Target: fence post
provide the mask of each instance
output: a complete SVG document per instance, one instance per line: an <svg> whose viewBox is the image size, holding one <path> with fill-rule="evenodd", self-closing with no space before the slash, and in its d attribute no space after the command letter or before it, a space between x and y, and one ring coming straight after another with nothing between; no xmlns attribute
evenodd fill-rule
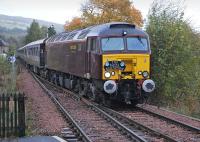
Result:
<svg viewBox="0 0 200 142"><path fill-rule="evenodd" d="M9 120L10 122L9 117L9 104L10 98L10 94L6 94L5 98L6 97L5 99L6 103L6 136L9 137L9 130L10 132L9 125Z"/></svg>
<svg viewBox="0 0 200 142"><path fill-rule="evenodd" d="M2 120L1 122L2 118L2 95L0 93L0 137L2 137Z"/></svg>
<svg viewBox="0 0 200 142"><path fill-rule="evenodd" d="M11 125L10 130L11 135L14 135L13 131L14 132L13 128L14 130L13 123L13 116L14 118L13 114L14 104L13 106L14 98L14 94L13 93L11 94L12 100L12 111L10 115L10 121L11 121L10 125L11 123L10 127Z"/></svg>
<svg viewBox="0 0 200 142"><path fill-rule="evenodd" d="M2 93L4 94L0 94L0 138L3 138L11 136L18 136L20 137L25 136L25 99L25 95L16 93L14 94L10 94Z"/></svg>
<svg viewBox="0 0 200 142"><path fill-rule="evenodd" d="M20 94L18 100L18 107L19 115L18 113L19 117L18 116L19 119L19 137L25 136L25 111L24 98L24 94Z"/></svg>
<svg viewBox="0 0 200 142"><path fill-rule="evenodd" d="M3 92L2 99L2 137L5 137L5 95Z"/></svg>
<svg viewBox="0 0 200 142"><path fill-rule="evenodd" d="M18 134L18 130L17 125L18 127L17 120L17 97L18 97L16 93L14 96L14 135L17 136Z"/></svg>

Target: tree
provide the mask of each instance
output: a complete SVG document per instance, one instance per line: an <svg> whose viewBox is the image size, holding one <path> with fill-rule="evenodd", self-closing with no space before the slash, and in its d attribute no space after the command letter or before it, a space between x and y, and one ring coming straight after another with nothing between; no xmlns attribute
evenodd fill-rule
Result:
<svg viewBox="0 0 200 142"><path fill-rule="evenodd" d="M81 8L82 13L81 17L75 17L71 22L67 22L65 26L65 29L68 30L73 30L77 28L81 28L97 24L120 21L132 23L137 25L141 27L143 24L142 16L140 11L135 8L133 4L130 0L89 0L89 1L82 5L82 10Z"/></svg>
<svg viewBox="0 0 200 142"><path fill-rule="evenodd" d="M48 37L50 37L56 34L56 33L55 29L53 25L51 25L48 29Z"/></svg>
<svg viewBox="0 0 200 142"><path fill-rule="evenodd" d="M40 27L38 23L34 20L33 21L30 26L31 27L27 29L27 33L28 33L25 38L25 42L26 44L42 38L42 35Z"/></svg>
<svg viewBox="0 0 200 142"><path fill-rule="evenodd" d="M187 105L187 109L192 111L191 108L199 108L200 104L196 105L196 107L192 107L194 103L195 105L200 97L200 80L198 76L200 73L200 59L197 53L200 53L200 39L199 34L194 31L191 27L189 23L183 19L184 14L184 10L183 5L169 1L164 1L158 0L153 3L150 13L149 11L148 22L146 29L150 37L152 52L152 76L156 83L157 88L154 96L154 100L159 100L159 102L172 103L187 103L188 101L193 102L189 105Z"/></svg>
<svg viewBox="0 0 200 142"><path fill-rule="evenodd" d="M41 29L42 38L43 36L44 38L47 37L48 29L46 26L42 26Z"/></svg>
<svg viewBox="0 0 200 142"><path fill-rule="evenodd" d="M81 18L77 17L74 17L71 22L67 21L65 25L65 30L70 31L74 30L75 29L83 28L83 27L82 23L83 25Z"/></svg>

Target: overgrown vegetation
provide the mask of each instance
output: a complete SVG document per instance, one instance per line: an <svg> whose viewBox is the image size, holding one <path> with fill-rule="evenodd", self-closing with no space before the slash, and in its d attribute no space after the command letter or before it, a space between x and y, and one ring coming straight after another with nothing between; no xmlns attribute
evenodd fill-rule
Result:
<svg viewBox="0 0 200 142"><path fill-rule="evenodd" d="M198 114L200 117L200 110L199 112L200 104L200 55L200 38L199 34L193 29L187 21L183 19L184 14L184 10L183 5L178 4L167 1L156 0L153 4L148 17L148 23L146 29L150 37L152 52L152 77L156 82L157 88L152 98L152 102L155 104L164 105L186 114L197 116Z"/></svg>
<svg viewBox="0 0 200 142"><path fill-rule="evenodd" d="M0 54L0 93L5 92L15 92L16 90L16 73L17 75L16 68L16 64L11 64L8 60L8 59L10 56L14 56L16 53L16 47L20 45L19 41L17 40L13 37L5 38L5 37L0 35L0 38L6 41L8 45L5 45L9 47L8 53L4 54Z"/></svg>
<svg viewBox="0 0 200 142"><path fill-rule="evenodd" d="M7 60L7 59L1 56L0 57L0 93L5 92L15 92L16 90L16 83L15 85L16 79L16 65L11 65Z"/></svg>

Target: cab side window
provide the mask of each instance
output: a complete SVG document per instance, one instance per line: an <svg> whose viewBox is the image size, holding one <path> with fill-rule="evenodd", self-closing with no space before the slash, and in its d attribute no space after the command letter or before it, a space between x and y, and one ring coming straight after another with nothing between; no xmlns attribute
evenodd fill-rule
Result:
<svg viewBox="0 0 200 142"><path fill-rule="evenodd" d="M88 41L88 47L87 51L90 52L90 51L94 53L96 53L98 51L97 44L97 39L95 38L89 38Z"/></svg>
<svg viewBox="0 0 200 142"><path fill-rule="evenodd" d="M91 41L91 51L94 52L96 51L96 38L92 38Z"/></svg>

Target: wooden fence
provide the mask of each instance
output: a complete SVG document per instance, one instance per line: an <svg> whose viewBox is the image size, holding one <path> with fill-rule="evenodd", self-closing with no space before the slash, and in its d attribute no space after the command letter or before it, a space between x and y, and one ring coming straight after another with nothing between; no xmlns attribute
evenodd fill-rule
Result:
<svg viewBox="0 0 200 142"><path fill-rule="evenodd" d="M11 136L20 137L25 136L25 106L24 99L25 101L24 94L17 94L19 93L13 94L7 94L3 93L5 94L0 94L0 138L11 137Z"/></svg>

